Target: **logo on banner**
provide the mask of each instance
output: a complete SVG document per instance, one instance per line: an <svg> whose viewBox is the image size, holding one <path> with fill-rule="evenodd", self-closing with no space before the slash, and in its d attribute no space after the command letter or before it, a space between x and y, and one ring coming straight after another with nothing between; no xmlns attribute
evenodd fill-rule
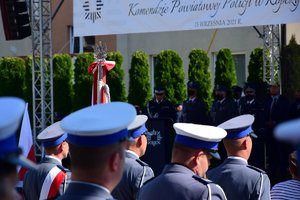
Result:
<svg viewBox="0 0 300 200"><path fill-rule="evenodd" d="M145 135L146 135L148 141L148 145L150 145L154 147L157 145L160 145L161 143L161 141L163 138L160 133L160 131L153 130L151 131L147 131Z"/></svg>
<svg viewBox="0 0 300 200"><path fill-rule="evenodd" d="M102 0L95 0L97 1L91 0L93 1L85 1L82 6L85 12L85 20L89 20L93 22L93 24L96 20L101 19L101 10L104 4L103 5Z"/></svg>

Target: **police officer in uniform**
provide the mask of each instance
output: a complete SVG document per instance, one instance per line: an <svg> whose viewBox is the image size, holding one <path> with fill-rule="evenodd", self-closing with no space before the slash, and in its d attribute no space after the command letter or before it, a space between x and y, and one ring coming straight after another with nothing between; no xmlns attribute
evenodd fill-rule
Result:
<svg viewBox="0 0 300 200"><path fill-rule="evenodd" d="M208 118L206 114L206 111L204 103L199 99L198 100L197 95L198 89L199 89L197 84L193 82L188 82L187 86L188 88L188 98L187 100L183 102L182 112L180 122L188 123L203 124L207 124L208 122Z"/></svg>
<svg viewBox="0 0 300 200"><path fill-rule="evenodd" d="M242 115L231 119L217 126L227 130L227 135L225 139L223 139L224 145L227 151L228 156L222 164L211 170L209 170L207 174L208 178L220 185L223 189L228 199L232 200L251 199L270 199L270 180L265 172L255 167L248 165L247 161L251 153L252 143L251 135L257 137L253 132L251 126L254 121L254 117L251 115Z"/></svg>
<svg viewBox="0 0 300 200"><path fill-rule="evenodd" d="M175 123L174 128L176 132L175 144L173 148L171 164L166 165L162 173L162 174L145 184L140 190L138 194L138 200L146 200L150 199L163 200L168 199L177 200L215 199L226 199L223 190L217 185L207 179L203 178L209 166L209 160L212 155L217 157L220 156L216 153L218 142L226 136L226 131L220 128L210 126L184 123Z"/></svg>
<svg viewBox="0 0 300 200"><path fill-rule="evenodd" d="M251 155L248 161L250 165L253 165L261 169L266 169L265 162L265 141L267 138L265 137L264 124L264 107L262 103L257 100L256 95L256 91L255 86L249 83L245 86L245 96L243 97L244 101L241 101L240 109L240 113L241 115L245 114L249 114L253 115L255 120L254 121L252 125L253 132L259 137L254 140L253 141L253 146Z"/></svg>
<svg viewBox="0 0 300 200"><path fill-rule="evenodd" d="M237 107L238 111L239 115L240 113L240 106L242 102L243 98L242 97L243 88L239 87L241 86L235 85L231 87L232 91L232 94L233 100L235 103Z"/></svg>
<svg viewBox="0 0 300 200"><path fill-rule="evenodd" d="M136 114L135 108L131 104L120 102L114 102L105 104L99 104L81 109L69 115L62 120L61 125L62 129L68 133L68 140L70 148L72 171L71 181L65 193L58 199L63 200L80 200L113 199L111 192L118 184L122 177L125 158L124 149L125 143L129 135L127 127L134 121Z"/></svg>
<svg viewBox="0 0 300 200"><path fill-rule="evenodd" d="M215 89L215 99L211 107L210 114L210 125L216 126L238 115L238 109L236 103L231 99L227 97L227 89L225 86L221 85L217 85Z"/></svg>
<svg viewBox="0 0 300 200"><path fill-rule="evenodd" d="M145 124L148 118L147 116L143 115L137 115L133 123L130 124L128 128L129 132L134 141L126 143L125 162L123 176L118 186L114 189L112 193L113 197L119 200L132 200L136 199L136 195L138 191L142 186L145 182L154 177L154 174L152 170L147 164L138 158L144 155L147 147L147 137L144 135L147 131Z"/></svg>
<svg viewBox="0 0 300 200"><path fill-rule="evenodd" d="M60 121L51 125L41 132L37 137L37 138L42 144L45 150L46 154L42 160L39 164L37 170L32 170L28 171L25 175L23 187L25 199L32 200L45 199L49 199L56 198L63 194L66 189L68 184L70 181L71 174L69 170L63 167L62 162L63 159L66 158L69 152L69 146L66 141L68 134L61 129Z"/></svg>
<svg viewBox="0 0 300 200"><path fill-rule="evenodd" d="M163 87L159 86L158 86L154 88L154 98L148 102L146 106L146 110L144 111L145 115L146 115L151 119L155 118L156 119L169 119L173 120L174 123L176 119L176 112L174 107L172 103L169 101L165 99L165 90Z"/></svg>
<svg viewBox="0 0 300 200"><path fill-rule="evenodd" d="M22 155L22 151L17 145L17 141L16 132L21 122L25 108L25 102L19 98L13 97L0 97L0 199L5 200L14 200L21 199L21 196L17 192L15 188L16 182L18 177L16 167L19 166L23 166L27 168L35 169L36 168L35 164L28 160Z"/></svg>

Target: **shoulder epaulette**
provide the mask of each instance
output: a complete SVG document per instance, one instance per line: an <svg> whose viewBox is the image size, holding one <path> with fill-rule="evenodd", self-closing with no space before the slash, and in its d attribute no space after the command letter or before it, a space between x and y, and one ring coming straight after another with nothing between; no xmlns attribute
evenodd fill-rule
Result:
<svg viewBox="0 0 300 200"><path fill-rule="evenodd" d="M205 179L199 176L195 175L193 175L193 178L198 181L206 185L211 183L213 182L207 179Z"/></svg>
<svg viewBox="0 0 300 200"><path fill-rule="evenodd" d="M247 165L247 167L256 171L260 173L266 174L267 173L263 170L253 166L249 165Z"/></svg>
<svg viewBox="0 0 300 200"><path fill-rule="evenodd" d="M148 166L148 164L139 159L136 159L137 162L142 166Z"/></svg>

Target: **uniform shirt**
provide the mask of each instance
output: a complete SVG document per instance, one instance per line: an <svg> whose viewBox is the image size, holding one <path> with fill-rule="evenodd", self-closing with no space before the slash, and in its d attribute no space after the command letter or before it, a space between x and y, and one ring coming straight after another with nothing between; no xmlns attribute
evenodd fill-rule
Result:
<svg viewBox="0 0 300 200"><path fill-rule="evenodd" d="M192 98L194 99L190 99L183 102L182 113L180 120L180 122L188 123L201 124L207 124L208 122L208 117L206 116L206 112L204 103L200 100L196 98Z"/></svg>
<svg viewBox="0 0 300 200"><path fill-rule="evenodd" d="M228 157L222 164L217 167L213 169L208 171L207 176L208 178L221 186L225 193L228 199L232 200L255 199L267 200L270 199L270 181L266 173L259 169L248 165L246 160L242 158L238 157Z"/></svg>
<svg viewBox="0 0 300 200"><path fill-rule="evenodd" d="M210 125L212 125L216 126L238 115L238 109L236 103L231 99L226 98L220 101L216 100L214 101L210 111Z"/></svg>
<svg viewBox="0 0 300 200"><path fill-rule="evenodd" d="M296 200L300 200L300 181L298 180L290 180L282 182L279 183L274 186L273 187L271 191L271 199L278 200L292 200L290 199Z"/></svg>
<svg viewBox="0 0 300 200"><path fill-rule="evenodd" d="M49 178L55 174L57 175L60 173L64 173L66 174L64 178L59 187L58 192L55 196L56 197L57 197L63 194L66 189L68 184L70 181L71 174L69 170L63 167L61 161L55 157L51 156L45 156L41 162L39 163L38 168L37 170L30 170L25 174L23 186L24 195L26 200L31 200L46 199L43 197L47 196L49 191L53 180L53 178ZM56 177L58 176L53 176Z"/></svg>
<svg viewBox="0 0 300 200"><path fill-rule="evenodd" d="M109 190L106 188L102 186L95 184L86 182L76 181L72 181L69 185L66 191L63 195L58 198L58 200L110 200L114 199L111 195Z"/></svg>
<svg viewBox="0 0 300 200"><path fill-rule="evenodd" d="M117 199L120 200L131 200L136 199L136 195L138 191L143 184L150 179L154 177L154 174L151 168L144 162L140 160L137 154L131 151L127 150L126 151L125 158L125 162L123 176L120 182L117 186L112 192L112 196Z"/></svg>
<svg viewBox="0 0 300 200"><path fill-rule="evenodd" d="M164 200L168 199L177 200L200 200L209 199L213 200L220 199L226 199L225 195L222 189L217 185L208 180L202 178L198 176L192 171L186 167L182 165L176 164L170 164L166 165L161 175L160 175L147 183L142 187L138 193L137 200Z"/></svg>

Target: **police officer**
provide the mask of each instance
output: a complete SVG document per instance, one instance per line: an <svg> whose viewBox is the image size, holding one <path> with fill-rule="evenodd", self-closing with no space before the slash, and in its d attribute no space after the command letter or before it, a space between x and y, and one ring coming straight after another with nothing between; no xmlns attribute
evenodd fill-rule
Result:
<svg viewBox="0 0 300 200"><path fill-rule="evenodd" d="M148 118L147 116L143 115L137 115L133 123L130 124L128 128L130 135L134 141L132 142L127 142L126 146L125 161L123 176L120 182L117 187L113 190L112 194L116 199L121 200L132 199L132 200L136 199L136 195L138 191L142 186L145 182L154 177L154 174L152 170L147 164L138 158L144 155L147 147L147 137L144 135L147 131L145 124Z"/></svg>
<svg viewBox="0 0 300 200"><path fill-rule="evenodd" d="M204 103L199 99L197 97L197 93L199 88L197 84L193 82L188 82L187 86L188 90L188 98L187 100L183 102L182 113L181 117L180 122L188 123L203 124L207 124L208 122L208 118L206 114L206 111Z"/></svg>
<svg viewBox="0 0 300 200"><path fill-rule="evenodd" d="M251 153L252 147L252 140L250 136L257 137L253 132L251 126L254 121L254 117L251 115L242 115L231 119L217 126L227 130L227 136L223 140L228 156L222 164L211 170L209 170L207 174L208 178L220 185L223 189L228 199L232 200L251 199L270 199L270 180L265 172L255 167L248 165L247 161Z"/></svg>
<svg viewBox="0 0 300 200"><path fill-rule="evenodd" d="M227 97L227 89L225 86L221 85L217 85L215 89L215 99L211 107L210 114L210 124L216 126L224 122L225 121L230 119L238 115L238 111L237 106L233 100Z"/></svg>
<svg viewBox="0 0 300 200"><path fill-rule="evenodd" d="M69 200L113 199L111 192L121 180L123 173L123 168L125 159L124 152L124 148L125 142L128 138L128 131L127 127L134 121L136 114L135 108L130 104L119 102L113 102L105 104L99 104L81 109L69 115L62 120L61 125L62 129L68 133L68 140L70 148L72 171L72 180L65 193L58 199Z"/></svg>
<svg viewBox="0 0 300 200"><path fill-rule="evenodd" d="M252 84L248 83L245 87L244 92L245 92L245 96L243 97L244 101L241 101L240 109L240 113L241 115L245 114L249 114L253 115L255 119L252 125L252 128L254 132L259 137L254 140L253 141L253 146L251 155L249 159L249 164L250 164L262 169L266 169L265 162L265 156L266 156L264 152L265 146L265 141L267 138L265 137L264 124L264 111L263 104L257 100L256 95L256 87Z"/></svg>
<svg viewBox="0 0 300 200"><path fill-rule="evenodd" d="M175 123L174 128L176 132L175 144L173 148L171 164L166 165L161 175L160 175L147 183L140 189L137 199L142 200L155 199L160 200L171 199L176 200L176 199L180 200L213 199L226 199L223 190L217 185L208 180L203 178L209 166L209 160L212 155L217 157L220 156L216 153L218 142L226 136L226 131L220 128L210 126L184 123Z"/></svg>
<svg viewBox="0 0 300 200"><path fill-rule="evenodd" d="M18 177L16 167L20 165L25 167L34 169L36 166L32 162L28 160L22 155L22 151L17 145L16 132L20 124L25 108L25 102L19 98L11 97L0 97L0 198L4 200L12 200L21 199L20 195L19 195L15 189L15 185Z"/></svg>
<svg viewBox="0 0 300 200"><path fill-rule="evenodd" d="M158 86L154 88L154 98L148 102L146 106L146 110L144 111L145 115L146 115L151 119L155 118L156 119L169 119L173 120L174 123L176 119L176 114L175 109L172 103L169 101L165 99L165 90L163 87L159 86Z"/></svg>
<svg viewBox="0 0 300 200"><path fill-rule="evenodd" d="M68 134L62 130L60 126L60 122L56 122L48 127L39 134L37 138L42 144L45 150L46 154L42 160L39 164L37 170L32 170L28 171L25 175L23 187L25 199L31 200L46 199L56 198L64 193L70 180L71 175L69 170L63 167L62 162L63 159L66 158L69 152L69 147L66 141Z"/></svg>
<svg viewBox="0 0 300 200"><path fill-rule="evenodd" d="M231 87L232 91L232 95L233 99L236 104L239 114L240 114L240 106L242 102L242 100L241 102L242 96L243 88L239 87L241 86L235 85Z"/></svg>

